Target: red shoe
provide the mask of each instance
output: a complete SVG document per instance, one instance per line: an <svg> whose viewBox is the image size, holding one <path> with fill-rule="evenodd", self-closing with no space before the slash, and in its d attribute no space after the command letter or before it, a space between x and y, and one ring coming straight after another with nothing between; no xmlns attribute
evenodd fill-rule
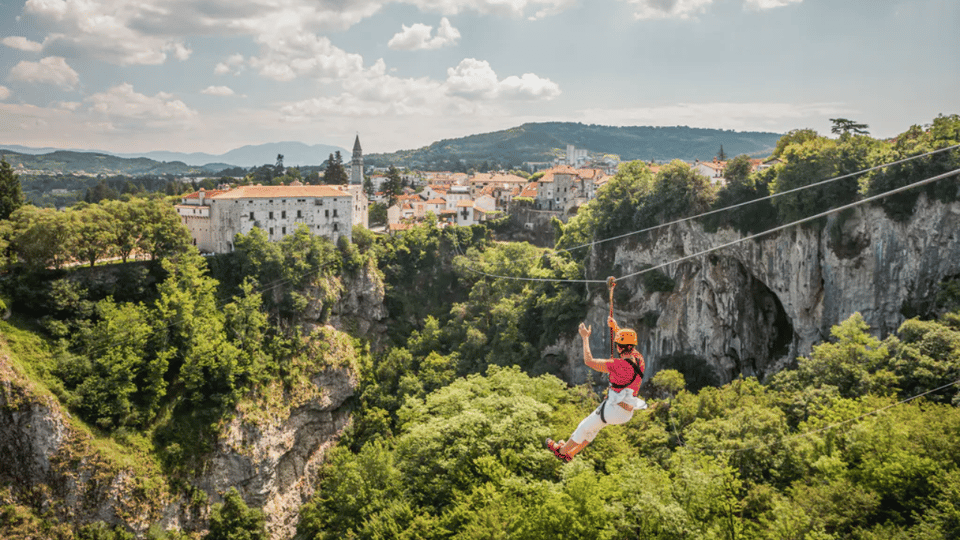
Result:
<svg viewBox="0 0 960 540"><path fill-rule="evenodd" d="M546 441L547 448L551 450L558 459L564 462L570 462L573 458L567 455L560 452L561 447L562 449L562 444L554 442L551 438L547 438Z"/></svg>

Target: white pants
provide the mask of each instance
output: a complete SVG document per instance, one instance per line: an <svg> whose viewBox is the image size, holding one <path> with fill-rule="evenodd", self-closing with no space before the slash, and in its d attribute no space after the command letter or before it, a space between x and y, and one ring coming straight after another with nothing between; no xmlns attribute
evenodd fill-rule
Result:
<svg viewBox="0 0 960 540"><path fill-rule="evenodd" d="M616 392L610 389L606 400L592 413L582 420L570 438L577 443L592 442L603 427L608 424L616 425L626 423L632 418L634 411L625 409L618 404L622 399L617 399ZM636 409L646 409L646 403L642 400L638 399L639 405ZM627 389L623 392L629 392L631 398L633 393ZM604 411L601 418L601 407Z"/></svg>

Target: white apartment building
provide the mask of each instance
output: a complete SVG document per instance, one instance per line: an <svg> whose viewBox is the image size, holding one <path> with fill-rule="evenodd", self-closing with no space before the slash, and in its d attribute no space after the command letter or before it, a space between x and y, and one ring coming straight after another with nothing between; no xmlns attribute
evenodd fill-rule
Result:
<svg viewBox="0 0 960 540"><path fill-rule="evenodd" d="M350 194L336 186L294 185L290 186L242 186L227 190L198 191L183 197L176 207L183 223L189 229L194 244L202 253L232 253L234 237L238 234L248 234L255 226L264 231L270 241L277 241L294 232L299 224L305 225L311 234L327 237L335 243L342 236L352 239L354 199Z"/></svg>

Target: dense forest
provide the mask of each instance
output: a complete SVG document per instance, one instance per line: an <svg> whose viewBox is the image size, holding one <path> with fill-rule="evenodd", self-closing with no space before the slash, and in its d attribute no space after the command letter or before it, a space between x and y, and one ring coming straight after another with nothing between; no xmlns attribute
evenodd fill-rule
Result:
<svg viewBox="0 0 960 540"><path fill-rule="evenodd" d="M856 313L834 329L831 339L768 380L742 378L721 387L687 385L698 374L667 368L642 386L651 407L623 426L607 429L569 465L541 448L544 437L564 438L599 401L595 388L567 385L540 351L561 336L571 336L586 310L584 285L561 280L584 278L590 257L604 258L602 250L572 249L591 241L739 203L960 144L960 117L953 114L910 129L890 143L849 132L834 139L801 129L782 136L774 152L778 165L752 174L745 155L732 159L726 187L716 187L678 160L653 173L643 162L627 163L569 223L556 222L556 250L496 240L503 223L440 230L433 221L397 236L381 237L356 227L352 242L331 243L302 230L274 244L259 229L236 239L236 252L207 259L195 253L169 202L159 198L85 203L62 212L20 205L0 225L3 300L12 315L0 327L9 355L83 422L142 460L141 472L172 478L185 493L195 489L188 482L212 447L215 427L245 399L275 382L294 389L305 376L334 362L324 344L300 324L308 308L325 320L350 276L372 271L385 282L388 331L376 347L359 335L352 342L359 380L352 421L328 459L312 500L301 510L298 538L540 538L563 535L582 538L943 539L960 536L960 307L960 281L943 282L936 312L907 320L896 334L879 340ZM703 227L752 233L960 168L960 152L956 148L845 179L703 218ZM0 529L4 537L82 539L129 538L130 532L100 524L63 522L24 502L7 471L0 474ZM265 538L263 515L232 491L212 511L207 538ZM947 203L960 199L955 176L879 202L891 217L907 219L921 194ZM146 254L143 262L104 266L98 259ZM151 529L150 538L194 538L200 534ZM670 277L660 272L649 285L669 292ZM484 274L531 277L541 281L491 278Z"/></svg>

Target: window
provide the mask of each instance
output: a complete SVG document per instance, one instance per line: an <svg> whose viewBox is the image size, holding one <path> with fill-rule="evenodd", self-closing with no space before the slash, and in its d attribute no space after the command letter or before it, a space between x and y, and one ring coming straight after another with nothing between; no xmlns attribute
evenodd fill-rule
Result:
<svg viewBox="0 0 960 540"><path fill-rule="evenodd" d="M333 214L334 217L337 217L338 215L337 209L334 209Z"/></svg>
<svg viewBox="0 0 960 540"><path fill-rule="evenodd" d="M338 225L339 224L335 223L333 225L333 231L336 232L338 231Z"/></svg>
<svg viewBox="0 0 960 540"><path fill-rule="evenodd" d="M274 212L272 211L270 211L268 217L270 219L274 219Z"/></svg>
<svg viewBox="0 0 960 540"><path fill-rule="evenodd" d="M329 218L329 210L325 210L325 217L328 218Z"/></svg>
<svg viewBox="0 0 960 540"><path fill-rule="evenodd" d="M269 229L269 234L271 237L274 233L274 229L275 228L271 227Z"/></svg>
<svg viewBox="0 0 960 540"><path fill-rule="evenodd" d="M286 211L284 210L282 211L281 212L281 218L286 218Z"/></svg>
<svg viewBox="0 0 960 540"><path fill-rule="evenodd" d="M252 210L249 214L249 218L250 220L254 220L255 218L254 213Z"/></svg>
<svg viewBox="0 0 960 540"><path fill-rule="evenodd" d="M285 235L286 233L286 228L285 226L281 228L281 234Z"/></svg>
<svg viewBox="0 0 960 540"><path fill-rule="evenodd" d="M297 210L297 218L302 218L302 212L301 210Z"/></svg>

